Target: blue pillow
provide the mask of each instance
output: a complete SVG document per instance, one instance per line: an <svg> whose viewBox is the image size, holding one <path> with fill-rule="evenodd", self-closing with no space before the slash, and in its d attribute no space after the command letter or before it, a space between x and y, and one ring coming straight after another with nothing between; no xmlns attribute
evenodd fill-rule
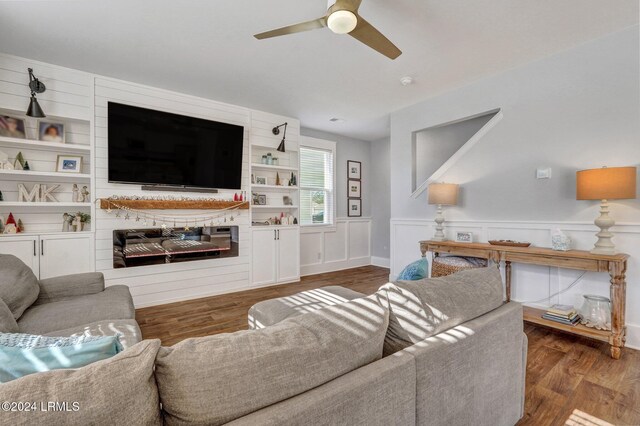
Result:
<svg viewBox="0 0 640 426"><path fill-rule="evenodd" d="M396 279L401 280L406 280L410 281L423 279L427 277L428 262L426 258L422 258L405 267Z"/></svg>
<svg viewBox="0 0 640 426"><path fill-rule="evenodd" d="M0 383L4 383L29 374L57 369L82 367L97 361L112 357L123 350L119 340L120 335L110 336L50 337L16 333L0 333Z"/></svg>

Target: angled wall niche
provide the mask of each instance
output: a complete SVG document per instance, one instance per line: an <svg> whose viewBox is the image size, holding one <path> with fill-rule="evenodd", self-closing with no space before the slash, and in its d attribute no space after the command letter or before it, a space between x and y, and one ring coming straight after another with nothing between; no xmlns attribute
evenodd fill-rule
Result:
<svg viewBox="0 0 640 426"><path fill-rule="evenodd" d="M503 116L500 108L468 117L445 123L428 128L413 132L412 139L412 197L416 198L425 191L429 184L436 181L484 136Z"/></svg>

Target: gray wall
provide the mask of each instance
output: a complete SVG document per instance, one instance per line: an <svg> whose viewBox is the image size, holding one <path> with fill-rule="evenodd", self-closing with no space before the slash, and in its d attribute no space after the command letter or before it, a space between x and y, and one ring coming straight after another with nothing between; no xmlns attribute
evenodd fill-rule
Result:
<svg viewBox="0 0 640 426"><path fill-rule="evenodd" d="M412 183L412 132L498 108L502 109L504 118L442 177L444 181L462 184L461 205L447 209L447 219L500 220L539 220L592 221L597 215L598 203L575 200L575 174L576 170L608 166L640 166L639 78L639 53L638 26L634 26L553 56L503 73L430 99L392 114L391 125L391 218L434 218L435 206L428 206L424 195L416 199L410 198ZM613 201L612 214L617 222L640 221L640 200ZM549 180L535 180L536 167L553 167L553 177Z"/></svg>
<svg viewBox="0 0 640 426"><path fill-rule="evenodd" d="M301 128L300 131L301 135L336 142L336 157L335 161L336 173L336 191L337 217L347 217L347 160L353 160L362 162L362 183L361 187L362 199L362 216L367 217L371 216L371 195L372 182L370 178L371 174L371 150L369 142L346 137L313 129Z"/></svg>
<svg viewBox="0 0 640 426"><path fill-rule="evenodd" d="M387 259L390 257L390 200L391 193L390 178L390 138L383 139L371 142L371 163L375 171L371 176L371 185L372 189L371 194L372 230L372 256Z"/></svg>

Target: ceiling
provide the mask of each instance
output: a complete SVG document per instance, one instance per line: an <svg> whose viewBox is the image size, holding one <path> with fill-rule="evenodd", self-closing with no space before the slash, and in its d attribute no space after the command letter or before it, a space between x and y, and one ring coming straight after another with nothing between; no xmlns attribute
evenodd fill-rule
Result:
<svg viewBox="0 0 640 426"><path fill-rule="evenodd" d="M0 1L0 51L37 60L261 110L300 118L302 126L365 140L373 140L389 135L389 113L469 82L549 55L638 23L638 0L632 0L435 0L364 0L359 13L391 39L404 53L393 62L348 36L335 35L326 29L259 41L251 36L255 33L322 16L328 6L324 0L87 0L82 1ZM414 78L414 85L402 86L398 80L407 75ZM331 117L345 118L343 123L329 123Z"/></svg>

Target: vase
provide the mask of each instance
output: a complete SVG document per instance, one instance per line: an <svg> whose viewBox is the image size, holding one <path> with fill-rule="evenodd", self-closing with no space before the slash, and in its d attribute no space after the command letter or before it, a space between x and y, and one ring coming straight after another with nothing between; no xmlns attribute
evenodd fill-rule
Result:
<svg viewBox="0 0 640 426"><path fill-rule="evenodd" d="M584 295L584 302L580 310L581 320L581 324L585 325L585 326L602 330L611 330L611 311L610 300L605 297L593 295Z"/></svg>

